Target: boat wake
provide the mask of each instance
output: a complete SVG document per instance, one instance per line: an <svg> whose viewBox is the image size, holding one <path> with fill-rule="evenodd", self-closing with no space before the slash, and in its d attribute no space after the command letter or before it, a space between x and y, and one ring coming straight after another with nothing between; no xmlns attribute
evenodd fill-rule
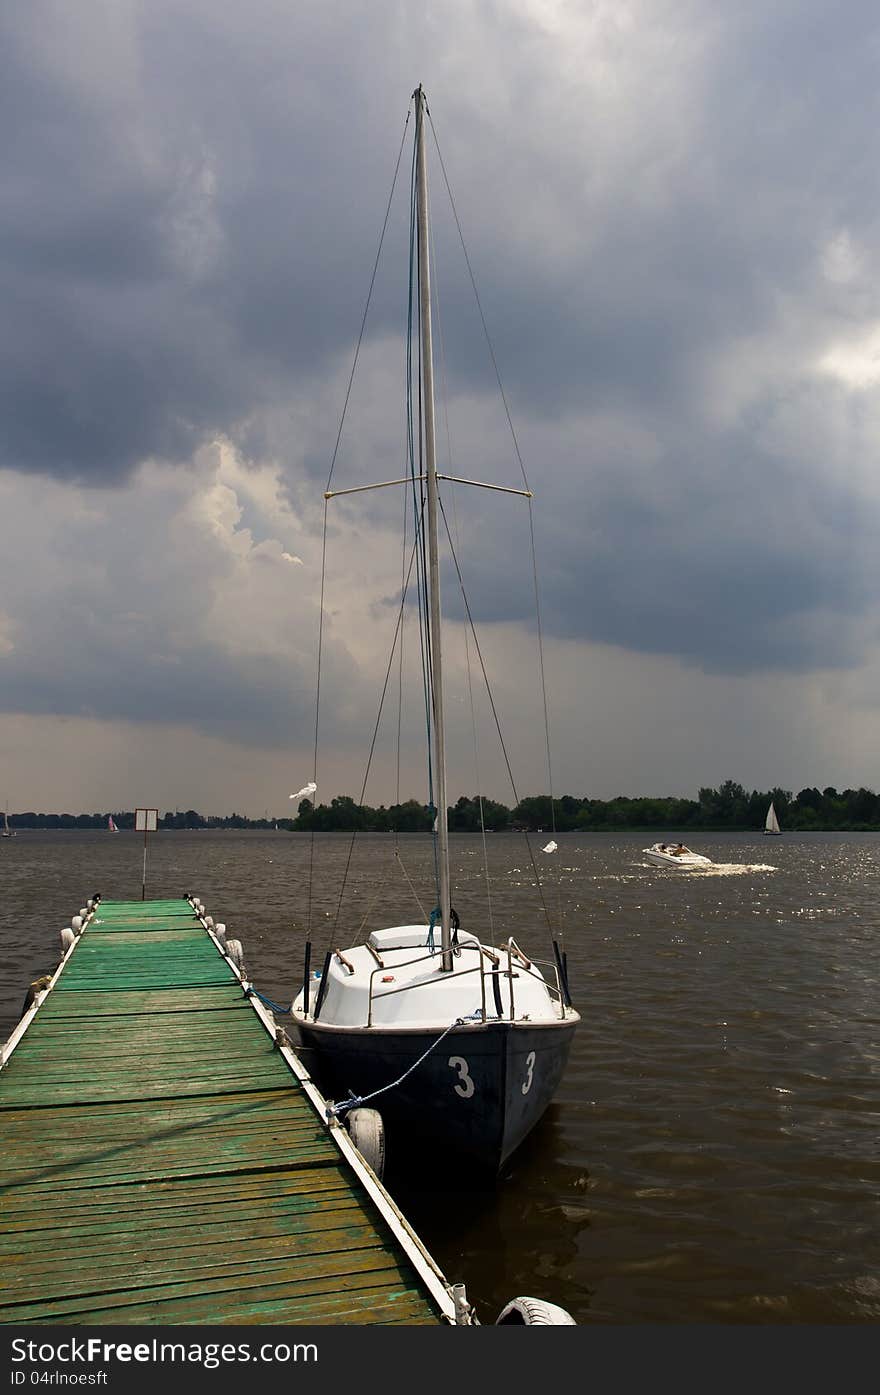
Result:
<svg viewBox="0 0 880 1395"><path fill-rule="evenodd" d="M723 876L731 876L763 872L773 872L779 869L769 864L735 864L713 863L712 865L699 871L700 877Z"/></svg>

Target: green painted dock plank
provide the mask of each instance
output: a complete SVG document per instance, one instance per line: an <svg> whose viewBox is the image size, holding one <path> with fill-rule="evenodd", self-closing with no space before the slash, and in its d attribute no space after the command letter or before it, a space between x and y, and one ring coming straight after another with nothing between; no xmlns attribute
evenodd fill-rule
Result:
<svg viewBox="0 0 880 1395"><path fill-rule="evenodd" d="M5 1141L0 1163L0 1324L377 1323L426 1324L442 1320L436 1303L393 1230L343 1157L229 966L185 900L139 903L101 902L23 1037L0 1069L0 1123Z"/></svg>
<svg viewBox="0 0 880 1395"><path fill-rule="evenodd" d="M229 1218L233 1213L237 1216L260 1215L313 1208L353 1191L346 1177L334 1170L319 1166L215 1179L207 1197L202 1178L146 1183L118 1184L111 1190L81 1186L63 1194L47 1193L45 1188L24 1189L17 1196L15 1214L9 1217L4 1236L13 1245L17 1232L50 1229L55 1233L65 1226L112 1229L124 1229L132 1224L139 1228L145 1216L160 1230L166 1223L192 1222L193 1201L200 1202L200 1213L210 1219L216 1210Z"/></svg>
<svg viewBox="0 0 880 1395"><path fill-rule="evenodd" d="M413 1305L417 1315L410 1320L422 1324L435 1320L414 1300L417 1286L413 1272L387 1255L373 1255L360 1267L351 1267L342 1256L330 1255L319 1273L314 1262L300 1264L297 1276L270 1270L247 1286L235 1274L205 1279L198 1289L187 1283L174 1283L52 1301L37 1300L19 1309L28 1316L6 1320L60 1324L158 1324L179 1325L230 1322L316 1323L344 1321L340 1310L355 1308L359 1296L374 1306L373 1322L397 1321L401 1300ZM247 1309L256 1310L249 1319Z"/></svg>
<svg viewBox="0 0 880 1395"><path fill-rule="evenodd" d="M238 983L231 981L218 987L197 987L180 994L150 990L137 989L129 991L121 990L108 999L91 1001L76 994L59 994L56 990L45 1000L40 1010L41 1022L56 1019L82 1019L87 1023L106 1017L135 1016L150 1018L159 1014L189 1012L243 1010L250 1016L249 1004Z"/></svg>

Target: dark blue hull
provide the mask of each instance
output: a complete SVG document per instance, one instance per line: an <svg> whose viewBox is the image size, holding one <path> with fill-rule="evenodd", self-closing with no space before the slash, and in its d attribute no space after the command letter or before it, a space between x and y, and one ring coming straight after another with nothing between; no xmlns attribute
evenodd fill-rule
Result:
<svg viewBox="0 0 880 1395"><path fill-rule="evenodd" d="M494 1175L543 1115L563 1076L577 1019L541 1024L490 1023L454 1030L438 1042L438 1031L394 1031L333 1028L297 1023L303 1046L310 1049L306 1063L325 1096L337 1103L353 1094L383 1116L389 1160L397 1153L423 1153L431 1159L446 1155ZM403 1081L373 1098L367 1098L403 1076ZM414 1069L410 1068L426 1052L430 1054Z"/></svg>

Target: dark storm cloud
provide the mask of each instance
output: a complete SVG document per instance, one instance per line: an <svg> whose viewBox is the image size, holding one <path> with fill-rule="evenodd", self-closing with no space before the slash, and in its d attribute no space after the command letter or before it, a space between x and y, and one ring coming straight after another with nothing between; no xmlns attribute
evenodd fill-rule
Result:
<svg viewBox="0 0 880 1395"><path fill-rule="evenodd" d="M304 692L298 695L287 666L263 656L258 675L248 666L219 662L216 649L192 649L186 662L170 664L162 658L135 653L122 660L118 651L92 655L100 665L101 683L95 683L95 669L85 658L79 664L21 657L12 668L4 685L4 706L11 711L28 711L30 715L63 715L112 720L166 722L187 725L212 735L250 744L270 746L289 741L293 732L305 730L314 719L314 696Z"/></svg>
<svg viewBox="0 0 880 1395"><path fill-rule="evenodd" d="M5 127L12 137L4 153L0 280L5 309L0 347L0 465L87 481L122 479L147 457L186 458L204 436L226 430L290 392L291 378L350 341L380 202L339 198L340 180L368 178L345 161L341 90L333 94L322 70L322 27L312 35L271 6L258 6L264 21L278 25L276 53L271 29L254 42L250 19L200 6L158 5L120 8L123 19L131 15L134 77L114 71L115 47L102 60L102 33L78 29L76 15L55 11L62 33L45 42L46 7L38 3L6 18L2 50ZM386 142L383 178L390 173Z"/></svg>
<svg viewBox="0 0 880 1395"><path fill-rule="evenodd" d="M542 594L542 625L547 634L570 640L594 640L648 654L674 654L690 666L726 674L855 667L863 660L866 639L876 636L875 610L880 581L875 542L880 523L880 502L855 493L845 458L819 456L811 449L789 465L761 450L741 431L716 434L705 457L689 441L645 468L636 468L616 450L598 461L587 446L581 461L583 488L575 486L577 445L559 449L570 467L545 478L536 470L534 512ZM458 544L472 613L482 622L509 621L535 612L526 527L490 530L472 505ZM816 382L812 402L801 410L834 413L836 392ZM450 586L448 613L461 615L461 601Z"/></svg>
<svg viewBox="0 0 880 1395"><path fill-rule="evenodd" d="M393 12L379 5L374 27L357 10L335 7L342 34L308 5L295 16L264 4L247 17L206 5L159 5L132 9L138 80L130 86L99 67L88 84L45 58L38 19L13 25L6 48L8 122L16 136L10 153L2 261L6 305L3 370L4 464L82 478L124 475L145 456L186 456L205 432L227 429L288 393L292 380L351 347L408 94L381 92L378 35ZM487 160L517 160L517 140L528 137L519 191L506 184L507 198L527 202L542 185L555 191L562 218L584 225L583 246L555 254L516 237L516 204L461 214L475 228L473 254L505 377L521 409L542 413L579 401L639 405L651 398L687 397L682 358L767 324L773 292L797 287L833 217L874 217L876 181L864 154L866 56L863 23L846 25L814 5L783 14L731 16L684 106L693 127L657 177L649 151L609 180L600 203L590 192L590 164L601 157L610 133L586 128L582 114L535 144L527 93L511 126L482 133ZM491 386L491 363L457 328L473 315L452 287L448 303L451 385ZM371 324L400 323L403 289L379 279ZM476 150L464 152L456 145L465 191L486 203ZM194 241L214 238L213 254L195 267L182 244L188 233ZM441 134L464 116L454 108L436 119ZM806 220L793 238L788 215Z"/></svg>
<svg viewBox="0 0 880 1395"><path fill-rule="evenodd" d="M0 278L6 312L0 322L0 463L13 469L91 482L124 482L144 458L186 459L204 437L223 431L254 456L285 453L278 416L351 358L410 87L424 75L497 355L539 499L545 620L550 633L676 655L712 671L854 663L876 575L870 560L876 506L860 499L856 483L877 444L868 423L822 452L791 440L772 450L761 437L786 400L832 412L841 393L807 361L878 314L876 9L866 4L636 7L628 43L600 56L620 79L622 98L587 65L577 81L559 76L569 36L547 37L522 9L510 26L496 6L468 7L475 47L394 5L227 6L157 2L119 7L112 44L69 9L35 4L7 17L2 62L6 130ZM495 379L465 279L452 280L454 229L439 229L445 363L452 395L488 396ZM495 579L505 540L487 529L469 560L486 620L528 615L528 570L513 588ZM368 330L403 334L405 308L398 229L378 277ZM469 474L516 482L513 454L473 432L461 443ZM337 420L299 422L298 469L324 474ZM653 445L642 460L588 431L591 416L627 418ZM858 250L859 274L836 283L822 276L822 252L844 229ZM500 91L499 113L479 107L487 64ZM22 668L20 701L51 678ZM232 673L228 709L246 706L247 687ZM445 192L437 180L432 199L439 216ZM396 206L405 206L406 157Z"/></svg>

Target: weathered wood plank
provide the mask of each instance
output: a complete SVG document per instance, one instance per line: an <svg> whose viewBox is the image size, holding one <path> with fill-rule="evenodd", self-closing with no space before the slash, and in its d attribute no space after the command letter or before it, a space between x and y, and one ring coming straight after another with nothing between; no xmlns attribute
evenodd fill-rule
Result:
<svg viewBox="0 0 880 1395"><path fill-rule="evenodd" d="M180 1261L141 1253L112 1260L105 1257L97 1265L56 1266L39 1275L19 1274L11 1264L3 1280L3 1301L11 1304L31 1294L56 1298L74 1296L88 1288L97 1295L120 1290L130 1291L151 1284L172 1282L184 1275L193 1290L211 1278L234 1278L241 1280L261 1276L268 1266L295 1260L298 1273L307 1266L315 1276L324 1276L331 1261L339 1259L343 1267L340 1272L351 1273L370 1268L378 1253L384 1256L386 1247L378 1244L374 1227L352 1225L322 1232L311 1231L294 1239L282 1236L252 1242L234 1254L193 1252Z"/></svg>
<svg viewBox="0 0 880 1395"><path fill-rule="evenodd" d="M359 1203L352 1197L338 1198L335 1207L324 1206L280 1217L276 1215L259 1222L252 1218L247 1225L219 1222L211 1226L180 1226L159 1231L147 1227L82 1237L76 1248L77 1266L88 1265L112 1277L116 1265L135 1265L141 1275L150 1267L140 1260L148 1255L150 1264L163 1268L180 1264L188 1273L192 1264L226 1264L230 1250L246 1246L254 1254L260 1245L281 1245L288 1255L294 1242L302 1241L329 1250L348 1244L350 1237L361 1237L364 1244L375 1243L375 1229L365 1220ZM68 1275L69 1256L61 1255L55 1242L39 1244L29 1235L26 1245L6 1251L4 1263L9 1269L4 1286L11 1294L20 1281L49 1279L53 1276ZM303 1253L302 1243L295 1243L296 1254Z"/></svg>
<svg viewBox="0 0 880 1395"><path fill-rule="evenodd" d="M282 1141L273 1146L267 1145L261 1153L239 1156L236 1147L218 1151L218 1156L212 1159L179 1157L170 1154L151 1156L151 1162L132 1159L127 1167L124 1160L117 1160L103 1168L93 1163L79 1167L69 1164L62 1170L55 1164L20 1171L21 1184L26 1186L51 1185L59 1191L81 1186L85 1183L112 1185L180 1177L210 1177L218 1173L231 1176L239 1172L297 1167L307 1163L312 1166L324 1160L333 1161L332 1147L323 1136L294 1140L295 1154L289 1141ZM8 1186L9 1172L3 1172L3 1186Z"/></svg>
<svg viewBox="0 0 880 1395"><path fill-rule="evenodd" d="M38 1108L46 1104L55 1105L78 1102L104 1103L114 1099L139 1100L146 1101L181 1096L201 1096L235 1094L246 1088L258 1090L275 1088L276 1080L255 1083L247 1073L239 1073L220 1080L214 1075L206 1075L183 1083L179 1081L152 1081L130 1082L123 1088L86 1084L79 1087L73 1082L66 1086L58 1085L38 1093L36 1084L7 1087L0 1099L0 1110L12 1106Z"/></svg>
<svg viewBox="0 0 880 1395"><path fill-rule="evenodd" d="M286 1205L243 1206L236 1198L236 1206L214 1204L210 1194L201 1197L197 1212L178 1210L136 1220L130 1217L116 1220L100 1217L89 1222L82 1216L68 1223L29 1229L7 1234L0 1238L0 1255L24 1256L17 1263L37 1264L41 1255L71 1241L77 1241L78 1259L88 1253L111 1252L121 1246L137 1248L148 1242L152 1248L180 1248L182 1234L187 1237L187 1243L229 1243L255 1235L268 1235L274 1225L281 1234L292 1234L296 1225L311 1224L312 1217L320 1225L330 1224L339 1213L363 1209L361 1198L345 1190L323 1196L320 1203L313 1197L290 1198Z"/></svg>
<svg viewBox="0 0 880 1395"><path fill-rule="evenodd" d="M147 1117L137 1102L93 1106L95 1117L92 1122L88 1117L88 1108L74 1105L57 1112L9 1111L4 1115L4 1151L7 1163L19 1148L31 1149L41 1147L63 1158L68 1141L76 1148L82 1139L91 1144L107 1142L154 1142L198 1132L200 1139L223 1133L282 1128L296 1128L304 1121L314 1122L314 1112L294 1085L290 1101L279 1102L274 1091L258 1092L235 1097L232 1109L218 1111L214 1100L200 1097L180 1101L181 1106L199 1106L178 1113L161 1100Z"/></svg>
<svg viewBox="0 0 880 1395"><path fill-rule="evenodd" d="M192 1218L194 1204L205 1204L205 1188L203 1179L177 1178L159 1182L119 1184L112 1188L72 1187L62 1194L47 1193L45 1188L16 1190L15 1210L4 1218L4 1231L10 1235L17 1231L60 1227L66 1220L96 1226L112 1225L115 1221L149 1224L168 1216L185 1221ZM320 1204L341 1192L353 1195L368 1205L360 1188L342 1171L337 1158L335 1166L322 1165L238 1175L234 1178L211 1178L209 1210L216 1205L228 1216L233 1209L247 1215L249 1209L263 1206L283 1209L287 1205Z"/></svg>
<svg viewBox="0 0 880 1395"><path fill-rule="evenodd" d="M41 1023L58 1019L73 1020L86 1020L168 1013L191 1013L250 1009L250 1005L239 983L232 980L227 984L176 991L173 986L158 990L121 990L114 998L92 1002L78 994L59 995L58 990L53 991L40 1006L38 1015Z"/></svg>
<svg viewBox="0 0 880 1395"><path fill-rule="evenodd" d="M224 1322L244 1326L276 1324L306 1326L327 1324L342 1325L436 1325L437 1318L429 1311L417 1290L394 1289L383 1286L369 1292L312 1294L303 1296L247 1302L249 1291L238 1300L228 1299L224 1305ZM105 1308L89 1314L89 1325L134 1324L181 1326L217 1324L217 1302L200 1304L195 1300L166 1300L139 1307ZM80 1324L81 1317L60 1317L50 1314L29 1321L47 1321L61 1325Z"/></svg>
<svg viewBox="0 0 880 1395"><path fill-rule="evenodd" d="M246 1303L275 1304L276 1317L267 1320L282 1323L296 1320L295 1315L305 1302L312 1302L319 1312L322 1303L328 1311L336 1297L354 1291L378 1295L416 1289L409 1268L388 1255L372 1255L369 1268L347 1269L341 1256L330 1256L322 1274L315 1273L307 1263L297 1267L296 1275L266 1272L245 1283L235 1275L203 1280L197 1292L184 1281L97 1297L84 1294L50 1303L34 1300L0 1309L0 1322L54 1322L179 1323L220 1323Z"/></svg>
<svg viewBox="0 0 880 1395"><path fill-rule="evenodd" d="M0 1162L0 1189L6 1198L0 1225L0 1323L43 1322L435 1322L439 1319L428 1289L410 1268L398 1240L344 1162L327 1129L246 997L241 984L184 901L101 904L99 916L87 927L21 1042L0 1071L0 1119L5 1145Z"/></svg>

